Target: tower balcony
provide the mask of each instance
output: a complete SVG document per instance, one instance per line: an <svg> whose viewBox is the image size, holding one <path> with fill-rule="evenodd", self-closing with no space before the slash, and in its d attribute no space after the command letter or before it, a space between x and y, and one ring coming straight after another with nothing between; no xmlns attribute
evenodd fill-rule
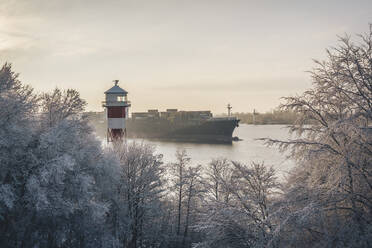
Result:
<svg viewBox="0 0 372 248"><path fill-rule="evenodd" d="M131 106L131 102L129 101L102 101L102 106L105 107L116 106L129 107Z"/></svg>

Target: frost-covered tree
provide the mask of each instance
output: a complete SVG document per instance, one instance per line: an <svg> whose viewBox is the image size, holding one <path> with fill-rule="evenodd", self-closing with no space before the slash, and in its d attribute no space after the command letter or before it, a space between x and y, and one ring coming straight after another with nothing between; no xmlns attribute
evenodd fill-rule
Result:
<svg viewBox="0 0 372 248"><path fill-rule="evenodd" d="M27 235L24 240L39 246L58 247L66 245L73 247L77 246L86 247L100 245L100 240L96 236L100 232L104 231L103 226L105 215L108 210L108 204L103 199L101 189L95 180L99 177L106 177L95 170L101 170L101 165L106 167L107 160L100 150L100 143L92 137L82 135L81 127L77 122L64 121L41 135L38 146L34 153L36 159L34 168L30 173L27 181L25 198L30 206L29 213L35 217L26 231ZM111 166L116 165L112 162Z"/></svg>
<svg viewBox="0 0 372 248"><path fill-rule="evenodd" d="M57 88L49 93L45 93L41 95L41 100L42 112L44 115L44 120L47 126L51 127L55 125L61 121L75 116L83 111L86 104L85 100L81 99L79 92L73 89L69 89L65 91L61 90Z"/></svg>
<svg viewBox="0 0 372 248"><path fill-rule="evenodd" d="M24 197L26 190L27 176L32 167L34 159L30 150L37 146L37 140L34 136L33 131L36 125L34 117L36 112L38 98L33 92L31 87L23 85L18 79L18 75L12 71L11 65L6 63L0 70L0 234L0 246L5 248L9 244L15 244L21 238L18 230L24 230L23 222L21 215L27 214Z"/></svg>
<svg viewBox="0 0 372 248"><path fill-rule="evenodd" d="M182 245L184 248L187 244L191 244L193 242L192 237L190 239L190 226L194 226L198 217L197 208L199 202L201 197L202 198L204 194L203 185L203 180L201 176L201 171L202 169L201 164L195 167L191 167L187 168L185 175L185 197L184 201L185 215L184 227L182 241Z"/></svg>
<svg viewBox="0 0 372 248"><path fill-rule="evenodd" d="M45 99L45 94L41 98L32 92L32 88L24 85L20 82L9 64L5 64L0 71L0 126L0 230L0 247L98 247L109 247L110 241L116 237L105 229L106 217L113 194L108 194L102 186L109 181L114 185L115 177L118 173L119 164L115 158L102 150L100 142L94 137L89 127L81 114L81 105L71 104L71 98L75 102L84 103L72 89L62 96L58 109L50 108L47 115L45 111L49 103ZM49 116L59 116L53 119L53 125L43 125L50 122ZM56 113L66 113L61 115Z"/></svg>
<svg viewBox="0 0 372 248"><path fill-rule="evenodd" d="M186 183L186 176L185 178L186 171L189 167L190 160L185 149L181 150L177 150L176 153L176 157L177 161L176 162L171 164L170 167L170 173L173 178L172 180L173 182L173 188L177 196L176 204L177 206L177 215L176 234L180 236L181 230L182 208L183 207L184 191L185 191L184 187Z"/></svg>
<svg viewBox="0 0 372 248"><path fill-rule="evenodd" d="M213 159L207 166L205 170L205 180L204 184L206 192L207 197L210 202L217 201L217 202L221 201L228 202L229 200L230 193L228 189L223 186L231 183L232 175L232 167L231 162L224 158L220 158L218 159Z"/></svg>
<svg viewBox="0 0 372 248"><path fill-rule="evenodd" d="M284 98L287 102L280 107L284 110L294 111L299 117L290 128L299 138L286 141L267 139L268 144L277 144L283 150L287 149L291 150L291 157L297 161L298 167L292 174L285 192L286 197L278 214L281 223L276 231L278 237L272 245L313 247L336 246L370 247L372 243L371 227L372 219L372 133L371 129L372 111L372 25L370 25L369 33L360 35L358 42L354 41L348 36L342 37L338 46L327 50L327 61L315 61L316 66L311 72L313 87L300 96Z"/></svg>
<svg viewBox="0 0 372 248"><path fill-rule="evenodd" d="M204 195L204 190L202 174L202 166L200 165L195 166L191 164L191 160L185 149L180 149L176 151L176 162L169 164L169 187L170 193L167 199L170 202L172 211L170 211L170 214L174 223L171 223L171 228L170 247L191 247L192 243L200 240L200 236L193 228L199 218L199 214L201 207L201 199Z"/></svg>
<svg viewBox="0 0 372 248"><path fill-rule="evenodd" d="M164 171L162 159L162 155L155 155L153 146L135 143L128 144L119 142L114 144L113 150L118 157L120 162L120 182L118 190L120 198L119 208L125 208L120 217L119 222L128 223L127 229L122 231L120 239L123 247L160 247L163 235L160 231L159 227L162 223L162 215L163 179L162 175Z"/></svg>
<svg viewBox="0 0 372 248"><path fill-rule="evenodd" d="M214 181L213 186L217 180L226 197L210 198L205 204L209 207L205 211L204 216L196 228L205 233L205 240L197 245L197 247L264 247L269 241L272 234L273 224L271 219L272 207L279 186L273 169L269 168L263 164L253 163L249 166L236 162L227 163L226 160L212 161L211 165L214 177L208 176L210 180ZM230 168L232 174L227 176L226 168ZM216 166L221 169L215 170Z"/></svg>

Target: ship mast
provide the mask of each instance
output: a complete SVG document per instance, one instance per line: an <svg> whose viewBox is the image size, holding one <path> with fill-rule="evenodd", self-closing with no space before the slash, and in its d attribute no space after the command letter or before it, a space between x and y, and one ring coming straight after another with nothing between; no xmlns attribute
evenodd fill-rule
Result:
<svg viewBox="0 0 372 248"><path fill-rule="evenodd" d="M228 112L228 117L232 116L231 115L231 111L232 107L230 104L230 102L227 106Z"/></svg>

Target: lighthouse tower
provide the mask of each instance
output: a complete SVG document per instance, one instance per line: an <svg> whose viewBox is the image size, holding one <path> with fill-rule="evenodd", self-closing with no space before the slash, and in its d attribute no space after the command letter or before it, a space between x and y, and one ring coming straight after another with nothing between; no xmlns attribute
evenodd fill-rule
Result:
<svg viewBox="0 0 372 248"><path fill-rule="evenodd" d="M107 126L107 142L121 140L126 137L126 124L125 119L128 118L128 110L131 105L129 101L127 100L127 96L128 92L118 86L119 80L114 80L115 85L111 88L105 92L105 100L102 106L106 108Z"/></svg>

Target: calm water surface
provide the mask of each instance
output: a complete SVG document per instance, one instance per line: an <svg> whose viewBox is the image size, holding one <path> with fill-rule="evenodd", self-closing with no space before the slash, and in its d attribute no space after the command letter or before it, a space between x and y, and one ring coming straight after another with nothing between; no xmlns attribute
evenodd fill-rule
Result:
<svg viewBox="0 0 372 248"><path fill-rule="evenodd" d="M231 145L223 144L201 144L174 142L170 142L149 140L144 140L144 142L154 145L156 148L156 152L164 155L163 162L171 162L175 161L175 154L178 149L185 148L191 159L191 164L206 164L210 162L212 158L217 158L221 157L240 162L249 163L252 161L259 162L265 162L266 165L274 167L281 177L285 175L294 165L293 161L286 159L285 154L281 154L276 148L269 148L264 145L262 141L258 141L254 139L266 137L281 139L285 139L289 138L288 129L283 125L248 125L242 124L237 128L236 128L233 136L237 136L244 140L235 142Z"/></svg>

